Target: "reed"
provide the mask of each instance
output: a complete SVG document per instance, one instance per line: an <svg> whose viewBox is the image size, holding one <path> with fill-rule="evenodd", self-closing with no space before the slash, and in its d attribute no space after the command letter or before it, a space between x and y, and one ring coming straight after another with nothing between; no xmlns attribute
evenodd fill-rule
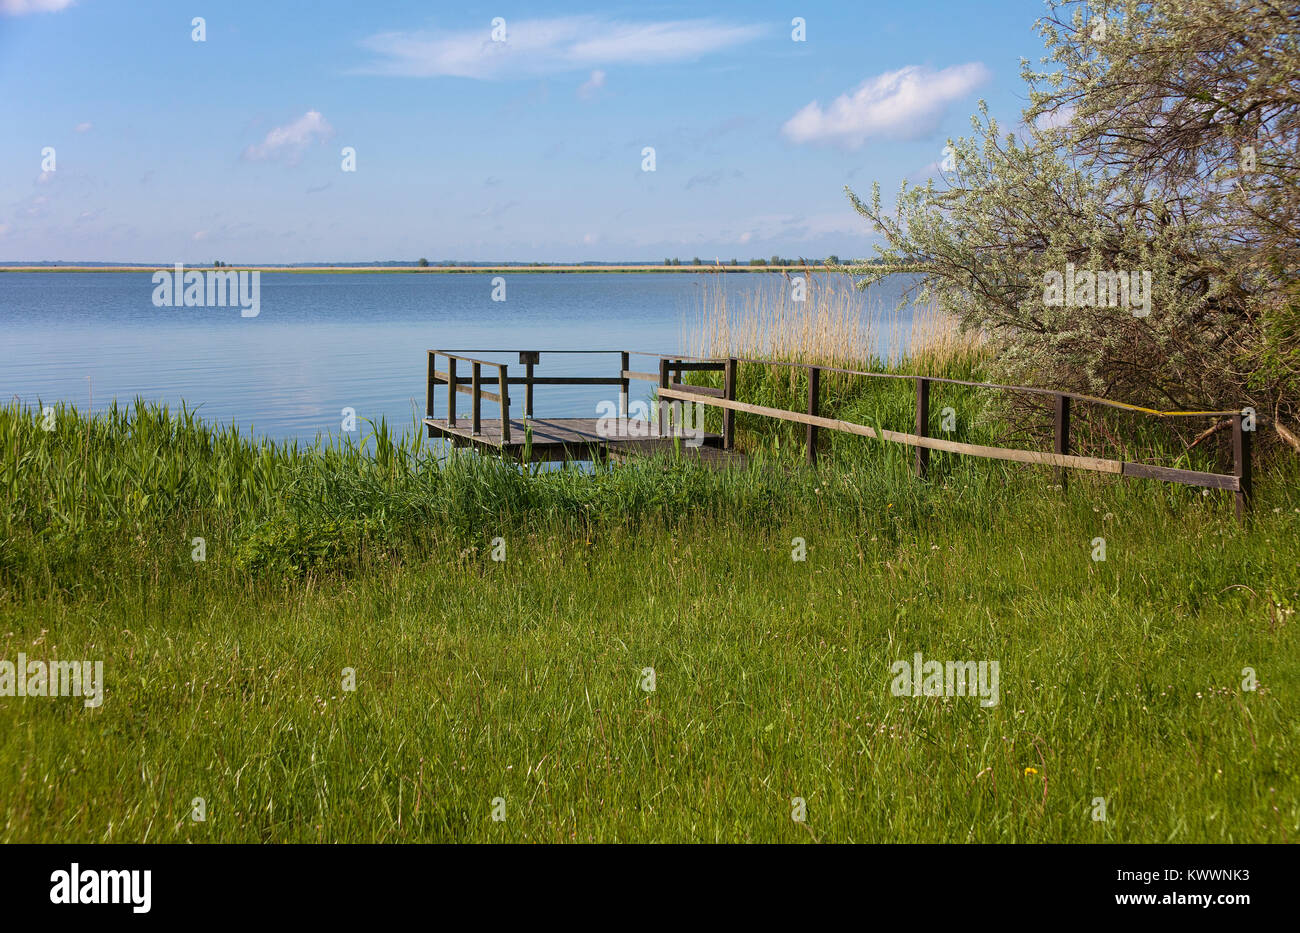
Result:
<svg viewBox="0 0 1300 933"><path fill-rule="evenodd" d="M870 293L857 289L847 275L804 271L804 300L796 300L795 277L786 274L780 284L746 290L738 305L719 284L705 289L684 325L681 343L691 355L705 357L743 357L849 368L872 369L940 376L955 372L966 374L979 369L988 351L982 335L962 331L956 320L931 304L886 305Z"/></svg>

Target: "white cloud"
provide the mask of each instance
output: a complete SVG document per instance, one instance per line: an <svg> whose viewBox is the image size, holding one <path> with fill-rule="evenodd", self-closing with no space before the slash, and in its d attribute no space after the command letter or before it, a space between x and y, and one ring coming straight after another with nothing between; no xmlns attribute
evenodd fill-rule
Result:
<svg viewBox="0 0 1300 933"><path fill-rule="evenodd" d="M55 12L65 9L73 4L73 0L0 0L0 13L11 16L16 16L40 12Z"/></svg>
<svg viewBox="0 0 1300 933"><path fill-rule="evenodd" d="M597 68L591 72L589 79L578 88L578 96L584 99L590 99L596 96L599 91L605 86L606 80L606 72Z"/></svg>
<svg viewBox="0 0 1300 933"><path fill-rule="evenodd" d="M325 140L333 135L333 129L319 112L313 110L289 124L272 129L261 143L248 146L243 153L243 159L254 161L269 160L286 157L290 164L296 163L304 151L311 143Z"/></svg>
<svg viewBox="0 0 1300 933"><path fill-rule="evenodd" d="M933 134L951 102L964 97L991 76L983 63L972 62L935 71L921 66L910 66L866 80L853 91L840 96L824 110L817 101L811 102L788 120L781 131L795 143L832 143L855 149L871 138L917 139Z"/></svg>
<svg viewBox="0 0 1300 933"><path fill-rule="evenodd" d="M75 125L74 131L78 133L85 133L91 130L93 125L89 122L83 122Z"/></svg>
<svg viewBox="0 0 1300 933"><path fill-rule="evenodd" d="M569 72L613 64L644 64L689 60L755 39L765 30L761 26L723 23L709 18L652 22L623 22L594 15L508 21L506 41L492 41L489 28L435 33L399 32L376 34L361 43L380 57L370 65L359 70L363 73L415 77L451 76L484 79Z"/></svg>
<svg viewBox="0 0 1300 933"><path fill-rule="evenodd" d="M201 230L195 232L192 236L192 240L197 241L202 241L206 239L208 234L206 230Z"/></svg>
<svg viewBox="0 0 1300 933"><path fill-rule="evenodd" d="M1042 132L1067 126L1073 120L1076 110L1074 106L1067 105L1056 110L1042 113L1035 119L1035 127Z"/></svg>

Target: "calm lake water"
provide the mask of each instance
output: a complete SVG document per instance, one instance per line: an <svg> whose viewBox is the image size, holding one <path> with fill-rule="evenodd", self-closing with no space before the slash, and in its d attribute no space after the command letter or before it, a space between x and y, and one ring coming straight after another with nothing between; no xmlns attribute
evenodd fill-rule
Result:
<svg viewBox="0 0 1300 933"><path fill-rule="evenodd" d="M423 412L427 348L602 349L684 353L684 334L711 290L725 289L729 307L739 308L758 291L789 288L783 277L769 274L506 274L506 301L492 301L492 276L477 274L365 274L262 273L260 314L245 319L237 308L155 308L151 273L0 273L0 394L31 405L61 401L101 410L113 400L129 403L137 397L178 407L183 399L206 419L279 440L313 440L318 434L339 433L342 408L353 407L359 420L384 418L400 429L411 424L414 411ZM538 387L536 413L546 416L594 416L596 401L617 395L605 387ZM616 375L619 357L544 357L536 375ZM891 311L900 291L885 284L862 296L864 312ZM520 370L517 354L482 355ZM633 358L632 369L654 371L654 360ZM511 411L521 414L522 390L516 388ZM495 414L495 406L485 402L484 415Z"/></svg>

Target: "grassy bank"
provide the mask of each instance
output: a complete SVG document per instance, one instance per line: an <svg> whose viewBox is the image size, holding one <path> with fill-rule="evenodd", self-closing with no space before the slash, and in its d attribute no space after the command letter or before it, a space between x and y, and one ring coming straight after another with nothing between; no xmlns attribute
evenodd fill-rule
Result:
<svg viewBox="0 0 1300 933"><path fill-rule="evenodd" d="M470 457L439 461L376 430L366 447L269 448L194 421L143 408L93 420L60 409L50 432L36 412L0 409L0 484L6 492L0 543L0 658L103 659L104 705L88 709L76 698L0 697L0 840L137 840L667 840L1294 841L1300 831L1300 667L1293 610L1300 598L1300 499L1290 473L1262 476L1255 522L1239 527L1227 499L1167 485L1079 477L1063 495L1046 471L984 461L949 461L931 482L916 482L899 450L876 444L815 473L774 452L743 472L715 473L665 461L596 472L527 472ZM891 665L920 651L926 659L999 661L1000 699L893 696ZM807 822L792 820L792 797L806 800ZM205 798L207 820L191 820L193 798ZM1092 820L1095 797L1107 799L1107 820ZM1243 667L1257 672L1258 690L1243 690ZM1093 561L1094 538L1106 538L1106 560ZM205 538L205 561L192 560L195 537ZM504 798L504 821L492 820L494 798Z"/></svg>

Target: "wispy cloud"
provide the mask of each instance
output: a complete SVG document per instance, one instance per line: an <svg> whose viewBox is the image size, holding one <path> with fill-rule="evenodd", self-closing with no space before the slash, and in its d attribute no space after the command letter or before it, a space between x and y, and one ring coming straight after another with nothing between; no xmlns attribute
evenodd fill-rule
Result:
<svg viewBox="0 0 1300 933"><path fill-rule="evenodd" d="M991 76L983 63L972 62L935 71L921 66L909 66L868 79L851 92L839 96L824 110L818 101L810 102L783 125L784 136L797 143L831 143L855 150L871 138L920 139L934 133L951 103L966 96Z"/></svg>
<svg viewBox="0 0 1300 933"><path fill-rule="evenodd" d="M1071 123L1075 115L1076 107L1067 105L1055 110L1042 113L1035 119L1035 127L1041 131L1047 131L1065 127Z"/></svg>
<svg viewBox="0 0 1300 933"><path fill-rule="evenodd" d="M41 12L55 12L65 9L73 4L73 0L0 0L0 14L15 16Z"/></svg>
<svg viewBox="0 0 1300 933"><path fill-rule="evenodd" d="M459 77L487 79L555 74L619 64L647 64L690 60L750 41L763 34L765 27L703 19L627 22L592 15L509 21L505 41L492 41L490 28L436 32L388 32L366 38L361 44L379 57L359 73L416 77Z"/></svg>
<svg viewBox="0 0 1300 933"><path fill-rule="evenodd" d="M578 87L578 96L583 99L593 99L605 85L606 81L606 72L599 69L592 71L588 80Z"/></svg>
<svg viewBox="0 0 1300 933"><path fill-rule="evenodd" d="M93 124L90 122L83 122L75 125L74 131L79 134L88 132L93 128Z"/></svg>
<svg viewBox="0 0 1300 933"><path fill-rule="evenodd" d="M483 218L494 218L503 216L514 208L518 206L519 202L514 199L505 203L488 206L473 214L473 216Z"/></svg>
<svg viewBox="0 0 1300 933"><path fill-rule="evenodd" d="M241 156L247 161L263 161L284 158L291 164L297 163L305 149L314 142L322 142L333 135L333 129L319 112L313 110L289 124L272 129L260 143L248 146Z"/></svg>
<svg viewBox="0 0 1300 933"><path fill-rule="evenodd" d="M739 179L744 177L743 172L734 169L726 172L720 168L711 172L693 175L685 184L685 190L690 190L697 187L718 187L726 178Z"/></svg>
<svg viewBox="0 0 1300 933"><path fill-rule="evenodd" d="M49 208L49 198L44 195L37 195L28 200L24 213L29 217L41 217L47 215Z"/></svg>

